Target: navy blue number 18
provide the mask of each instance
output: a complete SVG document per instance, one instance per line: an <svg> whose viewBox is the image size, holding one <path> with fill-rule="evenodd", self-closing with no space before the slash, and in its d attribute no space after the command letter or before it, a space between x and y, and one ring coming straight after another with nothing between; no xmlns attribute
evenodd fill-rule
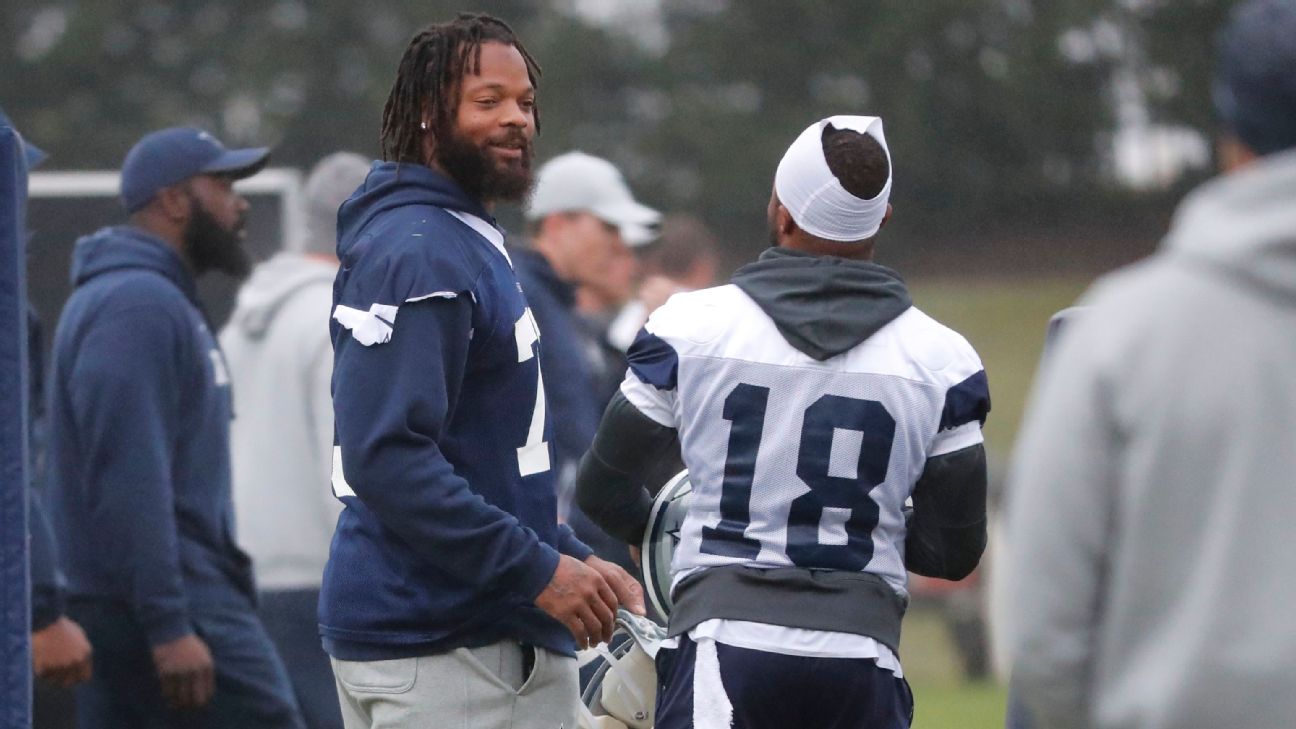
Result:
<svg viewBox="0 0 1296 729"><path fill-rule="evenodd" d="M793 563L802 567L862 571L874 553L871 534L878 521L879 509L868 493L886 479L896 422L880 402L825 394L804 410L796 474L811 490L793 500L788 518L786 554ZM720 522L713 528L704 526L700 548L703 553L754 560L761 548L758 541L744 535L750 520L751 493L770 389L743 383L738 385L724 401L723 417L732 422L721 491ZM835 430L859 432L861 439L854 477L828 474ZM826 509L834 509L846 534L846 544L820 544L820 531Z"/></svg>

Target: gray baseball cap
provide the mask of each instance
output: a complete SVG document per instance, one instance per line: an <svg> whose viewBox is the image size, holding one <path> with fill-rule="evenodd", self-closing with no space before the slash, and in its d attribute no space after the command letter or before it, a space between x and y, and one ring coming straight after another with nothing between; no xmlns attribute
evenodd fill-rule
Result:
<svg viewBox="0 0 1296 729"><path fill-rule="evenodd" d="M534 190L526 210L527 220L538 220L555 213L583 211L619 228L626 243L631 246L645 245L656 237L656 229L661 219L661 212L636 201L618 169L607 160L580 152L570 152L551 159L539 169Z"/></svg>

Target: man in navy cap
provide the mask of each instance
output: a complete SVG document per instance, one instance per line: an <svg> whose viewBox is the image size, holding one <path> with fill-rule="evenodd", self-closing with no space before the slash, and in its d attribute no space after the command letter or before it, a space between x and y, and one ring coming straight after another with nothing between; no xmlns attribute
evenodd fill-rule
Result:
<svg viewBox="0 0 1296 729"><path fill-rule="evenodd" d="M64 309L55 337L50 404L51 508L64 543L70 610L95 644L93 679L78 691L78 711L81 727L301 727L301 720L282 665L254 612L254 589L249 559L235 546L229 452L230 388L224 359L197 298L194 277L212 269L245 276L250 262L241 245L247 202L232 189L235 181L255 173L266 164L268 149L229 150L206 131L174 127L145 136L127 155L121 174L121 200L130 216L128 225L104 229L77 242L72 273L75 289Z"/></svg>

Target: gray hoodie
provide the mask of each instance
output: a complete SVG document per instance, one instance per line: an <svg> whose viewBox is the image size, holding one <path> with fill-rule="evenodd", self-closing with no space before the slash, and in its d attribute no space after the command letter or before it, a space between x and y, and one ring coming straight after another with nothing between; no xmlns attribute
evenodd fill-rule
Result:
<svg viewBox="0 0 1296 729"><path fill-rule="evenodd" d="M233 384L235 418L231 427L233 490L240 543L253 559L259 588L267 590L319 588L340 503L333 497L330 482L333 423L330 389L332 353L328 330L335 265L294 253L281 253L257 267L240 292L235 311L220 337Z"/></svg>
<svg viewBox="0 0 1296 729"><path fill-rule="evenodd" d="M1010 478L1009 522L1014 548L1009 569L1013 681L1043 727L1271 729L1296 725L1296 549L1290 532L1296 520L1296 154L1289 150L1202 186L1184 202L1158 255L1101 280L1083 300L1088 305L1047 360L1022 429Z"/></svg>

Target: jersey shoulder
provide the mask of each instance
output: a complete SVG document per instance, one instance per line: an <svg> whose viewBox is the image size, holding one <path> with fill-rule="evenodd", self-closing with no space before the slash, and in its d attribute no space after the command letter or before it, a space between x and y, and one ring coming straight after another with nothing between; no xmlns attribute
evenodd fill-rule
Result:
<svg viewBox="0 0 1296 729"><path fill-rule="evenodd" d="M689 348L707 344L719 338L737 317L744 296L735 285L724 285L710 288L678 293L672 296L650 316L645 327L650 333L667 341L677 348Z"/></svg>
<svg viewBox="0 0 1296 729"><path fill-rule="evenodd" d="M947 387L953 386L984 369L978 354L965 337L922 311L916 306L912 306L893 321L879 333L894 343L923 377L927 381Z"/></svg>

